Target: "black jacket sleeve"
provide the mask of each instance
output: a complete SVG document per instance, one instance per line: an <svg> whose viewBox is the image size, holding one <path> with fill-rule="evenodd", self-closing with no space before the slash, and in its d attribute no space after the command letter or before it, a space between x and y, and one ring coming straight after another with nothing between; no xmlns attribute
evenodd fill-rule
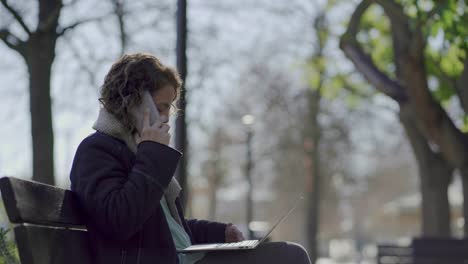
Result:
<svg viewBox="0 0 468 264"><path fill-rule="evenodd" d="M133 168L129 172L122 163L121 156L122 148L115 148L116 142L109 142L84 140L80 145L77 151L71 173L72 189L78 196L90 221L104 235L110 238L123 241L128 239L142 228L143 224L153 213L171 179L181 155L181 153L165 145L149 141L141 142L138 147Z"/></svg>
<svg viewBox="0 0 468 264"><path fill-rule="evenodd" d="M187 219L187 224L191 231L194 238L196 244L211 243L225 243L225 230L227 225L223 223L213 222L205 220Z"/></svg>

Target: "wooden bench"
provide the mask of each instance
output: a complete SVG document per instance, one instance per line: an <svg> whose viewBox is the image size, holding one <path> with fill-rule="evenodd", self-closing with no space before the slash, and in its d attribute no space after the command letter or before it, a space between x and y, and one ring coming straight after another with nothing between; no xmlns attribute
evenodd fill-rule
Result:
<svg viewBox="0 0 468 264"><path fill-rule="evenodd" d="M1 177L0 182L0 189L7 214L11 223L15 224L14 230L15 238L19 253L21 264L90 264L91 260L86 230L77 198L71 191L36 182L9 177Z"/></svg>
<svg viewBox="0 0 468 264"><path fill-rule="evenodd" d="M466 239L445 238L429 237L423 237L419 238L414 238L409 246L385 245L378 245L377 263L380 264L458 264L464 264L468 263L468 240Z"/></svg>
<svg viewBox="0 0 468 264"><path fill-rule="evenodd" d="M412 248L408 246L401 246L390 244L381 244L377 246L377 264L412 264Z"/></svg>

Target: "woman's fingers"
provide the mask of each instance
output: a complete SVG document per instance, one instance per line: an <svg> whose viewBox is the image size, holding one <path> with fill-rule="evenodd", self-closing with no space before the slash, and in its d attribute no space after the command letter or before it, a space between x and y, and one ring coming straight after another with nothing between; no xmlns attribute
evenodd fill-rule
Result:
<svg viewBox="0 0 468 264"><path fill-rule="evenodd" d="M246 240L245 239L242 233L237 227L237 226L230 224L227 225L225 234L226 238L225 237L226 242L238 242L244 240Z"/></svg>
<svg viewBox="0 0 468 264"><path fill-rule="evenodd" d="M242 232L240 231L238 231L237 235L238 241L241 241L245 240L245 239Z"/></svg>
<svg viewBox="0 0 468 264"><path fill-rule="evenodd" d="M148 140L156 142L167 145L169 144L171 136L169 133L170 127L166 122L168 121L166 116L159 117L155 120L154 124L150 125L150 117L149 109L147 109L144 114L144 127L142 132L141 141Z"/></svg>
<svg viewBox="0 0 468 264"><path fill-rule="evenodd" d="M241 241L244 240L244 237L241 231L236 227L235 230L235 236L237 241Z"/></svg>
<svg viewBox="0 0 468 264"><path fill-rule="evenodd" d="M163 123L161 119L159 118L157 118L153 125L150 127L155 128L160 128Z"/></svg>
<svg viewBox="0 0 468 264"><path fill-rule="evenodd" d="M160 131L164 133L166 133L170 130L170 126L167 124L162 124L160 128Z"/></svg>
<svg viewBox="0 0 468 264"><path fill-rule="evenodd" d="M158 118L160 119L162 123L167 123L169 120L168 116L164 115L162 115Z"/></svg>

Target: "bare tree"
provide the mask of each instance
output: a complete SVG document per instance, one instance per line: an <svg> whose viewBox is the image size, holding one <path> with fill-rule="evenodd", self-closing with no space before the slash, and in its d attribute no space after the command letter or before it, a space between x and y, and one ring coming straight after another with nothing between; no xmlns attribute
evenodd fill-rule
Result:
<svg viewBox="0 0 468 264"><path fill-rule="evenodd" d="M325 68L317 62L323 59L324 53L324 49L326 45L328 36L325 13L324 11L318 14L314 21L314 28L316 35L316 49L313 54L309 59L309 63L315 67L318 73L319 79L315 87L308 87L306 94L308 110L307 117L308 122L305 122L304 135L304 149L306 157L308 161L306 171L308 179L307 182L307 219L306 223L307 227L308 247L308 252L312 263L315 263L318 258L318 235L320 214L321 188L322 175L320 167L320 145L322 129L318 119L321 109L320 105L321 99L321 93L324 88L323 81L326 78L325 73Z"/></svg>
<svg viewBox="0 0 468 264"><path fill-rule="evenodd" d="M25 23L24 17L6 0L2 0L0 4L6 9L28 38L24 40L17 36L8 28L4 28L0 29L0 37L7 46L20 54L26 63L29 75L29 92L31 119L31 126L33 157L33 180L54 185L54 138L53 134L50 91L51 68L55 57L55 48L57 39L65 33L65 31L74 26L60 27L58 23L60 12L63 6L61 0L50 1L38 0L39 12L37 23L33 28Z"/></svg>
<svg viewBox="0 0 468 264"><path fill-rule="evenodd" d="M217 191L225 178L227 174L227 162L223 156L223 148L230 143L230 139L223 129L220 127L215 129L212 136L208 144L209 144L207 149L208 153L208 158L205 162L203 168L204 177L206 177L208 181L209 185L209 219L216 219L217 197Z"/></svg>
<svg viewBox="0 0 468 264"><path fill-rule="evenodd" d="M126 33L125 26L125 22L124 18L125 12L125 0L112 0L112 2L114 10L113 10L117 19L119 27L120 37L121 50L120 54L123 55L125 52L127 48L128 42L128 34Z"/></svg>

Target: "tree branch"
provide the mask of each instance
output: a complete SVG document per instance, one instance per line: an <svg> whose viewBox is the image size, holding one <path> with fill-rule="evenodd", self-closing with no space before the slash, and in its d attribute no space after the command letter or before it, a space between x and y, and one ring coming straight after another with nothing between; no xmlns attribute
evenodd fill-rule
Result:
<svg viewBox="0 0 468 264"><path fill-rule="evenodd" d="M12 8L7 2L7 0L0 0L0 1L2 4L10 13L16 20L25 31L28 35L31 35L31 32L27 25L24 22L22 18L17 11Z"/></svg>
<svg viewBox="0 0 468 264"><path fill-rule="evenodd" d="M399 54L405 52L410 49L424 49L421 45L425 45L418 38L419 34L414 34L410 28L410 18L406 15L402 6L394 1L382 0L373 0L382 7L387 17L389 18L391 26L391 31L393 42L393 48L394 54ZM396 63L396 67L397 75L400 70L398 63Z"/></svg>
<svg viewBox="0 0 468 264"><path fill-rule="evenodd" d="M381 6L384 10L384 11L389 18L389 19L397 21L407 21L407 16L404 12L402 6L394 1L382 0L373 0L373 1Z"/></svg>
<svg viewBox="0 0 468 264"><path fill-rule="evenodd" d="M390 79L386 74L380 71L374 63L369 55L365 54L363 50L359 46L350 44L351 43L342 42L341 47L347 57L352 61L356 67L363 75L376 89L390 97L395 100L399 102L403 102L407 100L407 96L405 90L399 83L394 80Z"/></svg>
<svg viewBox="0 0 468 264"><path fill-rule="evenodd" d="M410 27L410 18L404 14L402 6L392 1L378 0L373 0L377 3L382 6L391 23L392 29L392 36L394 59L396 66L398 79L405 83L406 93L415 113L416 119L421 128L421 133L423 133L428 141L432 141L439 147L445 158L452 166L464 170L468 170L468 138L455 125L445 110L433 97L428 87L427 74L424 67L425 63L424 49L426 40L423 35L421 28L417 26Z"/></svg>
<svg viewBox="0 0 468 264"><path fill-rule="evenodd" d="M417 27L413 29L409 26L410 21L408 17L402 17L404 13L401 6L392 1L378 0L363 0L358 6L352 16L348 29L341 39L340 47L366 79L378 89L397 101L402 105L401 97L411 103L416 122L427 140L435 143L443 154L445 159L454 167L464 170L468 170L468 138L455 125L441 105L435 101L430 92L427 83L427 74L424 68L425 59L424 54L425 40L422 35L421 29ZM370 1L377 3L382 6L391 23L394 58L397 69L396 76L404 83L404 87L378 70L371 58L362 49L356 39L361 18L368 6ZM466 85L466 73L463 72L459 85Z"/></svg>
<svg viewBox="0 0 468 264"><path fill-rule="evenodd" d="M18 52L23 55L24 55L24 42L17 37L13 34L7 29L0 29L0 39L10 48ZM11 41L13 38L13 42Z"/></svg>
<svg viewBox="0 0 468 264"><path fill-rule="evenodd" d="M346 38L348 37L353 40L355 40L355 36L356 36L359 30L359 29L361 18L370 6L371 4L371 0L363 0L356 8L348 24L348 26L347 30L343 36L342 38Z"/></svg>
<svg viewBox="0 0 468 264"><path fill-rule="evenodd" d="M123 56L127 48L128 37L126 32L125 30L124 9L124 2L120 0L113 0L112 2L114 9L115 16L117 17L119 28L121 47L120 55Z"/></svg>
<svg viewBox="0 0 468 264"><path fill-rule="evenodd" d="M113 13L111 13L106 15L98 17L90 18L79 21L76 22L64 27L59 27L57 31L57 36L59 37L63 35L68 31L71 30L80 25L91 22L96 22L102 20L106 18Z"/></svg>
<svg viewBox="0 0 468 264"><path fill-rule="evenodd" d="M359 30L359 26L361 18L370 5L370 1L366 0L363 0L357 7L352 16L347 30L340 40L340 47L348 58L353 62L356 67L363 75L376 89L399 102L404 102L407 98L404 88L398 83L390 78L384 73L378 69L370 56L363 51L356 39L356 36Z"/></svg>

